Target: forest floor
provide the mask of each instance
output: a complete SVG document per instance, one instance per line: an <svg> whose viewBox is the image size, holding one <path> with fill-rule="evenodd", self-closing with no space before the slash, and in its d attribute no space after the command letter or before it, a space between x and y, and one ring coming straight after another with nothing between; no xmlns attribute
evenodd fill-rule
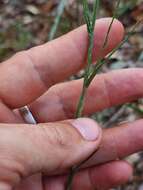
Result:
<svg viewBox="0 0 143 190"><path fill-rule="evenodd" d="M12 55L16 52L41 44L48 41L50 32L52 28L55 18L57 14L57 8L59 4L60 0L1 0L0 3L0 62L6 59ZM143 67L143 26L139 26L136 32L130 39L128 43L124 44L124 47L117 52L112 58L108 64L103 67L101 72L107 72L111 70L136 67ZM115 107L111 108L102 112L93 114L92 117L96 119L104 128L108 128L123 122L126 121L134 121L135 119L143 117L143 100L141 99L129 104L122 105ZM68 0L66 5L55 37L57 37L68 32L82 24L83 24L83 14L82 9L81 0ZM138 21L143 18L143 4L142 0L123 0L120 6L119 13L119 19L124 25L127 32ZM133 180L124 186L117 188L123 190L143 190L143 153L139 153L127 158L129 162L133 164L135 169L134 176ZM101 6L98 17L112 16L115 8L115 1L107 0L101 0ZM92 1L94 0L88 0L92 7ZM79 74L73 77L78 77Z"/></svg>

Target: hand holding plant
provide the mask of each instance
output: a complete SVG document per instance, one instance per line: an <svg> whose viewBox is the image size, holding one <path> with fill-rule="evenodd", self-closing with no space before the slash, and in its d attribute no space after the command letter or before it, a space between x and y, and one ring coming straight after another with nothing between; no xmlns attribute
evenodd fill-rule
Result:
<svg viewBox="0 0 143 190"><path fill-rule="evenodd" d="M100 57L97 61L95 65L92 65L93 61L92 56L93 58L93 54L94 38L96 39L96 36L94 36L94 32L96 24L97 12L98 14L99 8L100 0L95 0L93 4L93 12L90 11L88 5L88 1L86 0L82 0L83 4L83 8L84 16L87 27L88 36L89 44L87 56L87 63L85 71L84 78L83 86L77 109L75 116L77 118L79 118L83 116L84 102L87 91L90 85L94 78L97 74L101 68L106 62L106 61L110 59L115 52L124 45L124 43L128 41L130 37L135 31L135 30L140 23L142 21L137 22L130 32L126 35L122 42L115 48L111 51L111 52L106 58ZM72 182L74 177L76 173L84 163L88 161L95 153L94 151L89 157L78 165L73 167L68 178L66 186L66 190L71 190L72 188ZM108 39L110 34L111 29L115 19L118 17L118 11L121 1L122 0L117 0L117 5L113 16L103 43L103 45L100 51L101 51L101 55L108 43Z"/></svg>
<svg viewBox="0 0 143 190"><path fill-rule="evenodd" d="M117 105L131 101L143 96L143 88L142 84L143 76L143 69L129 69L116 71L98 75L93 79L100 67L111 57L114 52L126 42L136 27L136 25L121 43L124 31L122 24L118 21L114 19L102 19L96 20L96 16L95 11L99 5L96 0L92 15L85 11L84 13L88 31L89 42L87 44L87 31L84 26L77 29L60 38L40 46L19 53L0 65L0 148L1 152L0 161L0 190L24 189L37 190L64 190L67 177L66 173L71 166L76 165L72 169L67 188L73 187L74 190L93 189L108 189L126 183L132 176L132 166L121 159L133 153L143 150L143 120L127 123L117 128L102 131L98 124L93 120L86 118L75 119L75 111L78 118L83 116L83 107L86 115L102 110L111 106ZM33 125L26 123L25 117L20 117L18 110L26 104L38 123ZM87 62L84 79L72 81L62 82L70 76L76 73L84 66L85 60ZM77 108L77 104L82 87L83 88L80 100ZM97 150L96 154L89 160L93 151ZM89 10L85 0L84 7ZM84 59L88 49L88 53L87 60ZM96 51L94 55L93 51L93 46ZM95 65L90 64L96 61ZM79 171L80 166L84 167ZM114 34L118 35L115 38ZM102 58L107 55L105 59Z"/></svg>

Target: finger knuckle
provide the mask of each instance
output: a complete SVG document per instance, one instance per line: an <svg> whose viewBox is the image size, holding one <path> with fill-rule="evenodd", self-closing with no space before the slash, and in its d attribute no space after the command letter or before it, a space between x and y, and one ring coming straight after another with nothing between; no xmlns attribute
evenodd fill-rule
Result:
<svg viewBox="0 0 143 190"><path fill-rule="evenodd" d="M25 50L18 52L12 57L14 58L22 60L25 60L25 56L26 52Z"/></svg>

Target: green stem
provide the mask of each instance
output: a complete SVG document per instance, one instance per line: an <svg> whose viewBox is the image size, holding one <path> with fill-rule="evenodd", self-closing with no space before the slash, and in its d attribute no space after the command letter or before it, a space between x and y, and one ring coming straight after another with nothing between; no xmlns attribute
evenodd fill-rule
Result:
<svg viewBox="0 0 143 190"><path fill-rule="evenodd" d="M58 26L60 22L62 15L64 11L65 5L66 7L67 0L61 0L61 1L58 6L57 10L57 14L55 18L54 23L51 29L49 36L49 41L53 40L57 31Z"/></svg>
<svg viewBox="0 0 143 190"><path fill-rule="evenodd" d="M116 9L115 10L110 24L108 29L107 34L105 38L105 40L103 44L103 49L106 48L106 47L108 43L109 35L113 24L115 19L116 19L118 15L118 11L121 1L122 0L118 0L117 3Z"/></svg>
<svg viewBox="0 0 143 190"><path fill-rule="evenodd" d="M117 47L112 50L110 54L105 58L107 59L102 59L98 60L93 70L88 77L88 80L86 81L86 85L88 88L94 78L97 74L100 69L106 62L106 61L110 59L114 53L122 47L129 39L133 34L135 31L135 30L137 27L142 21L143 20L139 21L133 26L133 27L131 31L127 34L123 40Z"/></svg>
<svg viewBox="0 0 143 190"><path fill-rule="evenodd" d="M92 152L90 156L83 161L78 165L72 168L68 177L68 179L66 185L66 190L71 190L72 188L72 183L75 175L81 167L82 166L91 158L92 158L92 157L98 150L99 149L95 150L96 151Z"/></svg>
<svg viewBox="0 0 143 190"><path fill-rule="evenodd" d="M90 69L92 65L92 55L94 43L94 31L96 20L97 12L99 8L99 0L96 0L94 4L93 11L92 19L91 17L88 5L87 0L83 0L84 17L87 25L87 29L88 33L89 43L87 59L87 66L85 70L83 86L81 94L77 108L77 110L75 116L77 118L83 117L82 116L82 115L84 107L84 102L87 91L86 83L88 79L88 77L90 73ZM66 190L70 190L72 189L72 185L73 179L78 169L80 164L71 169L70 174L69 174L66 186Z"/></svg>
<svg viewBox="0 0 143 190"><path fill-rule="evenodd" d="M96 20L96 14L98 14L94 12L93 17L95 18L91 21L90 19L89 12L86 0L83 0L83 5L85 10L84 11L84 15L87 26L88 33L89 37L89 44L87 60L87 66L85 70L84 81L82 90L81 94L77 108L76 115L75 114L76 118L77 118L81 117L83 112L84 106L84 102L87 91L88 88L93 79L98 72L101 67L105 64L107 59L110 59L113 54L126 42L127 42L129 38L132 34L140 22L139 22L134 26L132 30L118 46L108 55L106 59L100 58L99 59L97 62L97 63L93 69L92 64L92 56L94 41L94 31ZM72 189L72 185L73 179L75 175L83 164L87 162L95 153L97 151L95 151L85 160L76 166L72 168L68 177L67 183L66 186L66 190L70 190ZM105 39L104 45L105 47L108 42L108 39L110 31L111 30L114 19L115 18L113 18L109 27L108 34L107 32L107 36ZM94 4L94 8L97 13L97 8L99 4L99 0L96 1L96 7ZM119 5L120 1L118 1L117 8ZM102 51L104 48L103 46Z"/></svg>
<svg viewBox="0 0 143 190"><path fill-rule="evenodd" d="M73 179L75 175L76 171L75 172L74 168L72 168L68 177L67 183L66 184L66 188L64 189L69 190L73 189L72 188L72 185Z"/></svg>
<svg viewBox="0 0 143 190"><path fill-rule="evenodd" d="M75 118L79 118L83 116L82 115L84 107L84 101L87 90L88 89L84 86L86 85L83 85L82 91L79 101L77 108L76 115L75 113Z"/></svg>
<svg viewBox="0 0 143 190"><path fill-rule="evenodd" d="M90 70L92 63L93 48L94 44L94 30L97 16L97 12L99 7L99 0L96 0L94 4L93 12L93 16L92 21L90 17L90 12L88 7L87 0L83 0L84 16L85 20L87 24L87 29L88 33L89 43L87 59L87 66L85 70L84 79L83 87L82 91L77 108L76 115L75 113L76 118L82 117L83 110L84 106L84 101L87 90L86 83L87 82L90 71Z"/></svg>

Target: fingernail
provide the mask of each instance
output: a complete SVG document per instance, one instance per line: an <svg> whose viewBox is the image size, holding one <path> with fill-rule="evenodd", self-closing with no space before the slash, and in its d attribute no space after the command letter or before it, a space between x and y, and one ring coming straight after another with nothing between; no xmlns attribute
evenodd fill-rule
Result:
<svg viewBox="0 0 143 190"><path fill-rule="evenodd" d="M73 127L74 127L78 130L85 140L90 141L94 141L98 139L100 132L100 130L96 123L96 122L93 121L93 120L86 118L81 118L74 120L72 123Z"/></svg>

